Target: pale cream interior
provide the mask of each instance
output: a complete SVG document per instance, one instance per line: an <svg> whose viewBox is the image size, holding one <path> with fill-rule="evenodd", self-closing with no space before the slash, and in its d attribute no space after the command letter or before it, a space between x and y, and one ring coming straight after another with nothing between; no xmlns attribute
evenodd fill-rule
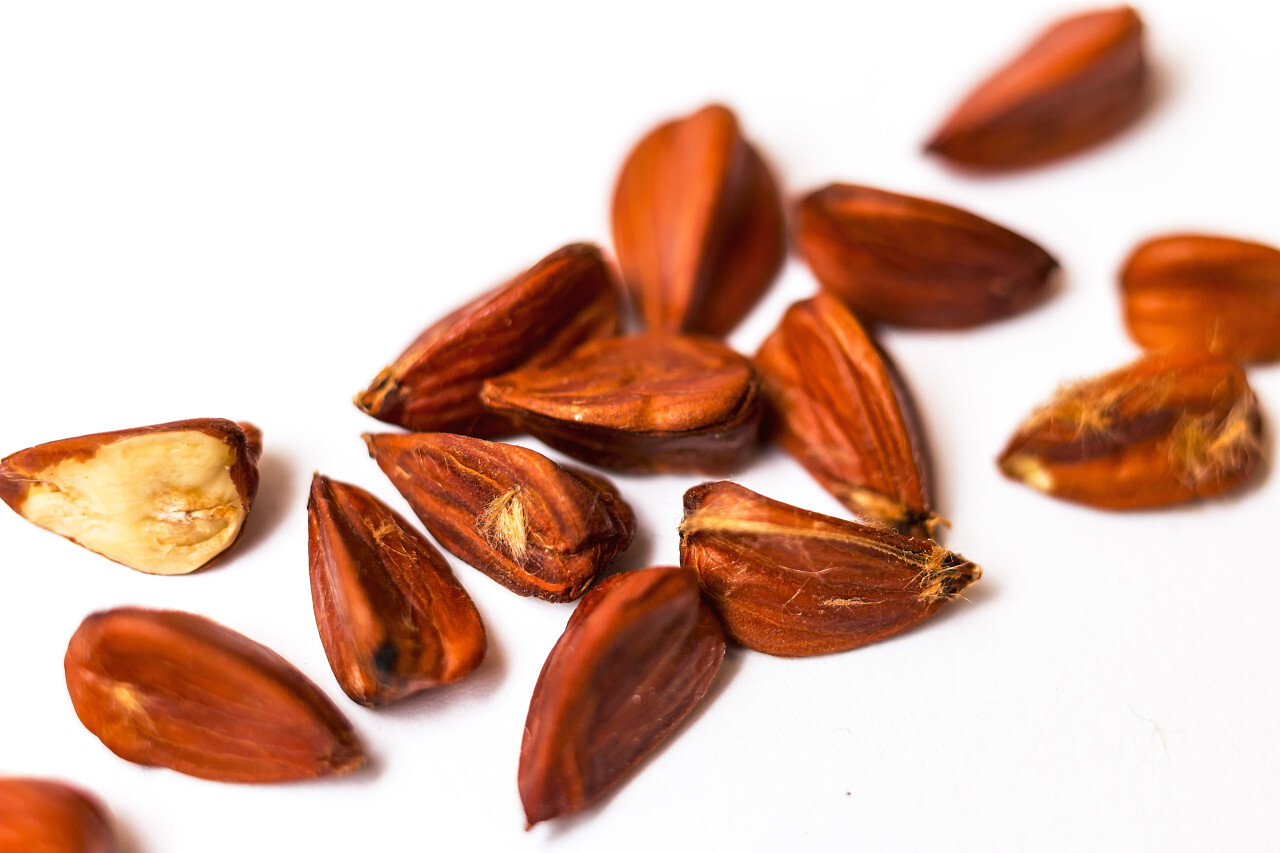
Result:
<svg viewBox="0 0 1280 853"><path fill-rule="evenodd" d="M20 511L29 520L124 565L152 574L183 574L199 568L235 540L246 514L229 470L234 461L231 448L218 439L198 431L177 431L131 437L102 447L91 459L69 459L40 472L40 483L33 484Z"/></svg>
<svg viewBox="0 0 1280 853"><path fill-rule="evenodd" d="M1003 466L1005 471L1028 486L1042 492L1050 492L1054 486L1054 478L1051 472L1032 456L1019 454L1011 457L1005 461Z"/></svg>

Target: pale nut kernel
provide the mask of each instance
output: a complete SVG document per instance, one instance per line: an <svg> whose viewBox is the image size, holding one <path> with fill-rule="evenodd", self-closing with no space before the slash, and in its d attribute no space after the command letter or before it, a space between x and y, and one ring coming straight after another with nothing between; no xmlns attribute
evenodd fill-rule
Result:
<svg viewBox="0 0 1280 853"><path fill-rule="evenodd" d="M146 573L171 575L189 573L209 563L232 546L240 536L258 484L257 461L261 451L261 435L255 427L220 419L195 419L60 440L29 448L0 460L0 497L24 518L119 563Z"/></svg>

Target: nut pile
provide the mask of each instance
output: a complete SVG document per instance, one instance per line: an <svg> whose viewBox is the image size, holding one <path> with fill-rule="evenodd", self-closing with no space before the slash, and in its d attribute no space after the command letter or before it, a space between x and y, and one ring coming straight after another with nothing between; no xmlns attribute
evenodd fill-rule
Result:
<svg viewBox="0 0 1280 853"><path fill-rule="evenodd" d="M365 434L367 451L439 545L514 593L557 602L580 600L543 668L530 702L516 778L529 826L588 807L676 729L714 683L728 640L774 656L808 656L850 650L915 627L981 577L980 567L943 547L914 402L874 335L875 323L960 330L1028 311L1047 300L1059 261L1024 236L946 203L839 183L805 194L794 215L794 248L814 273L819 293L792 306L752 358L719 341L747 315L778 274L788 246L780 185L729 109L714 105L653 129L625 158L613 195L613 238L619 275L599 247L572 243L429 327L354 400L363 412L408 431ZM997 462L1003 474L1052 496L1105 509L1132 510L1215 496L1246 483L1262 468L1261 413L1239 363L1280 359L1280 249L1231 238L1176 234L1139 245L1123 267L1121 297L1131 336L1151 352L1130 366L1066 387L1018 428ZM71 703L84 726L121 758L217 781L266 783L346 773L367 760L355 730L325 693L270 649L192 613L120 608L89 615L71 639L64 662ZM0 497L24 518L128 567L154 574L188 574L217 559L238 541L257 489L261 436L251 425L202 418L49 442L0 459ZM310 581L317 629L337 682L351 700L373 708L468 676L485 658L488 626L441 554L411 523L362 488L315 474L308 503ZM1125 8L1064 19L976 90L939 128L927 149L965 169L1012 171L1076 152L1115 133L1143 111L1148 78L1138 14ZM614 471L729 476L749 463L763 431L848 509L851 519L821 515L716 479L685 492L678 565L606 574L635 538L635 515L618 488L597 471L565 466L506 439L525 432L584 464ZM105 809L88 795L48 781L0 778L0 839L70 850L113 850ZM625 336L628 302L644 329Z"/></svg>

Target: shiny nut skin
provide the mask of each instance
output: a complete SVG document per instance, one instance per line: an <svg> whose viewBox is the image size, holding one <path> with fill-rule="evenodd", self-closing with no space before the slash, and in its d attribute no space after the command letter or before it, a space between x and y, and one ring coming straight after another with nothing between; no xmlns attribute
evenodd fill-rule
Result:
<svg viewBox="0 0 1280 853"><path fill-rule="evenodd" d="M899 634L921 623L981 576L982 568L934 543L800 509L762 496L736 484L723 481L699 485L685 493L685 516L681 524L681 565L697 572L706 599L722 621L727 635L744 646L776 656L809 656L849 650Z"/></svg>
<svg viewBox="0 0 1280 853"><path fill-rule="evenodd" d="M365 754L348 721L313 683L273 651L207 618L184 612L120 608L87 616L72 637L64 661L67 686L75 712L85 727L119 757L138 764L166 767L188 775L220 782L260 783L290 781L346 773L364 764Z"/></svg>
<svg viewBox="0 0 1280 853"><path fill-rule="evenodd" d="M523 367L538 367L552 364L588 340L617 333L620 296L615 278L597 246L571 243L544 258L527 271L444 317L426 330L354 400L358 408L376 418L414 431L446 431L488 436L511 433L510 423L488 414L477 396L485 379Z"/></svg>
<svg viewBox="0 0 1280 853"><path fill-rule="evenodd" d="M553 601L567 601L579 597L631 542L635 526L632 511L606 479L564 467L532 449L446 433L366 434L368 451L427 528L445 548L512 591Z"/></svg>
<svg viewBox="0 0 1280 853"><path fill-rule="evenodd" d="M735 114L724 106L710 105L690 115L664 123L647 134L628 155L618 177L612 204L613 236L624 281L648 331L722 336L738 324L776 277L785 254L784 219L780 194L770 170L755 148L744 139Z"/></svg>
<svg viewBox="0 0 1280 853"><path fill-rule="evenodd" d="M1057 262L1044 249L1022 236L965 210L937 202L863 186L833 184L809 194L800 202L796 238L798 249L825 290L839 297L865 322L882 322L922 328L966 328L1005 318L1031 308L1048 297Z"/></svg>
<svg viewBox="0 0 1280 853"><path fill-rule="evenodd" d="M993 171L1031 167L1069 155L1098 144L1119 132L1141 115L1149 100L1149 71L1144 48L1144 24L1135 9L1126 6L1071 16L1055 23L1015 58L985 80L953 111L929 142L926 149L965 169Z"/></svg>
<svg viewBox="0 0 1280 853"><path fill-rule="evenodd" d="M529 825L580 811L616 784L648 753L668 737L705 695L721 664L725 650L724 635L713 613L700 599L696 575L680 568L657 568L620 573L603 580L582 599L544 665L531 698L520 754L518 785Z"/></svg>
<svg viewBox="0 0 1280 853"><path fill-rule="evenodd" d="M438 551L404 519L364 489L315 474L308 504L310 574L313 605L320 636L336 679L350 698L364 705L379 706L416 692L462 679L480 665L486 650L486 634L476 607Z"/></svg>
<svg viewBox="0 0 1280 853"><path fill-rule="evenodd" d="M823 293L791 306L755 357L775 423L774 438L824 487L857 516L869 523L925 539L938 523L931 510L923 446L913 409L891 363L846 306L833 296Z"/></svg>
<svg viewBox="0 0 1280 853"><path fill-rule="evenodd" d="M518 371L486 382L482 394L485 404L551 446L590 464L622 471L727 473L743 463L755 449L763 407L757 373L750 361L718 341L705 337L650 334L592 341L552 368Z"/></svg>

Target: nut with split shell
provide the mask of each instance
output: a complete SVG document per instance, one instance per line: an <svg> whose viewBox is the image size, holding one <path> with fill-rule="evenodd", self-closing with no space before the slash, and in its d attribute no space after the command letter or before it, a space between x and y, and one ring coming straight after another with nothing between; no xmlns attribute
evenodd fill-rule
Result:
<svg viewBox="0 0 1280 853"><path fill-rule="evenodd" d="M24 518L123 565L151 574L185 574L203 567L229 550L240 538L259 483L258 462L262 448L260 432L251 425L206 417L57 440L20 451L0 460L0 498Z"/></svg>

